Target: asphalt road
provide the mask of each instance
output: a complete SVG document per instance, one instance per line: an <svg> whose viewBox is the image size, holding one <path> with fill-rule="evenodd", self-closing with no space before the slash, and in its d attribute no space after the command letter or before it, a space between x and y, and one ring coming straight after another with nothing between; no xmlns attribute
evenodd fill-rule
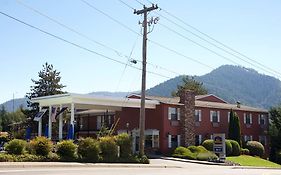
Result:
<svg viewBox="0 0 281 175"><path fill-rule="evenodd" d="M76 167L54 168L29 168L7 169L0 169L0 174L3 175L45 175L49 174L56 175L168 175L228 175L281 175L281 170L271 169L243 169L235 167L222 166L206 165L202 165L198 164L181 162L166 160L161 160L157 159L151 161L152 164L163 165L169 165L173 168L153 168L149 167L143 168L121 167L104 168L92 167Z"/></svg>

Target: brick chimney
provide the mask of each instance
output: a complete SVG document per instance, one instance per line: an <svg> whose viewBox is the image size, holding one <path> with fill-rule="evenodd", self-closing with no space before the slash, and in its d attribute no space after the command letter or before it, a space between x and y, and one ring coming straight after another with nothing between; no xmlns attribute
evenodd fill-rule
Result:
<svg viewBox="0 0 281 175"><path fill-rule="evenodd" d="M195 110L195 93L192 91L187 90L180 93L180 103L184 104L185 105L181 106L181 110L180 115L181 115L180 119L181 127L181 144L182 146L186 146L195 145L195 116L194 118Z"/></svg>

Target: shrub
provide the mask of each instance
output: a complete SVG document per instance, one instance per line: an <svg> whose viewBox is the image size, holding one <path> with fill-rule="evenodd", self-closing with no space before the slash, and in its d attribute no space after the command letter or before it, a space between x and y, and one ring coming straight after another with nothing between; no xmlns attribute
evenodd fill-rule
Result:
<svg viewBox="0 0 281 175"><path fill-rule="evenodd" d="M2 153L0 153L0 162L13 162L14 160L14 159L13 155Z"/></svg>
<svg viewBox="0 0 281 175"><path fill-rule="evenodd" d="M264 155L265 151L264 147L260 142L254 141L248 141L246 145L246 148L250 151L250 155L254 156L258 156L262 157Z"/></svg>
<svg viewBox="0 0 281 175"><path fill-rule="evenodd" d="M202 152L198 153L197 158L197 160L203 161L216 160L218 159L217 155L214 153L210 151L206 151L208 152Z"/></svg>
<svg viewBox="0 0 281 175"><path fill-rule="evenodd" d="M232 152L231 156L239 156L241 152L241 148L238 142L234 140L229 140L232 146Z"/></svg>
<svg viewBox="0 0 281 175"><path fill-rule="evenodd" d="M183 147L179 146L181 147L178 147L175 149L173 154L171 155L175 157L190 159L193 160L196 160L196 156L197 154L190 151L190 149Z"/></svg>
<svg viewBox="0 0 281 175"><path fill-rule="evenodd" d="M52 143L48 138L44 137L37 137L30 141L31 150L32 149L36 155L47 156L51 151L53 147L53 144Z"/></svg>
<svg viewBox="0 0 281 175"><path fill-rule="evenodd" d="M14 161L17 162L39 162L44 161L44 157L30 154L24 154L20 155L14 156Z"/></svg>
<svg viewBox="0 0 281 175"><path fill-rule="evenodd" d="M241 154L244 155L249 155L250 153L251 152L247 149L242 148L241 150Z"/></svg>
<svg viewBox="0 0 281 175"><path fill-rule="evenodd" d="M9 141L9 139L8 135L0 135L0 143L4 142L5 143Z"/></svg>
<svg viewBox="0 0 281 175"><path fill-rule="evenodd" d="M77 157L76 150L77 152L77 145L72 142L74 141L70 140L64 140L62 141L61 141L56 145L57 149L57 153L61 158L62 160L67 161L72 161L76 159Z"/></svg>
<svg viewBox="0 0 281 175"><path fill-rule="evenodd" d="M14 139L12 140L5 145L5 150L10 154L14 154L19 155L24 153L27 143L26 141L18 139Z"/></svg>
<svg viewBox="0 0 281 175"><path fill-rule="evenodd" d="M118 147L114 139L114 137L107 136L105 137L101 137L99 140L99 142L101 153L102 158L104 162L115 162L117 159L118 151Z"/></svg>
<svg viewBox="0 0 281 175"><path fill-rule="evenodd" d="M214 141L210 139L206 140L202 143L202 146L206 148L207 150L212 151L213 151L213 149Z"/></svg>
<svg viewBox="0 0 281 175"><path fill-rule="evenodd" d="M139 163L147 164L151 163L150 162L147 156L145 155L141 156L138 157Z"/></svg>
<svg viewBox="0 0 281 175"><path fill-rule="evenodd" d="M196 154L201 153L208 152L208 151L205 147L201 146L189 146L188 149L193 153L198 153Z"/></svg>
<svg viewBox="0 0 281 175"><path fill-rule="evenodd" d="M91 162L98 162L99 160L99 154L100 152L99 143L95 140L92 138L88 137L84 139L80 139L78 142L78 154L82 160L82 161Z"/></svg>
<svg viewBox="0 0 281 175"><path fill-rule="evenodd" d="M117 145L120 147L120 157L123 158L127 158L132 156L132 142L131 137L126 133L122 133L124 134L120 134L115 137Z"/></svg>
<svg viewBox="0 0 281 175"><path fill-rule="evenodd" d="M232 154L232 145L230 141L229 140L225 140L226 152L226 156L231 156Z"/></svg>
<svg viewBox="0 0 281 175"><path fill-rule="evenodd" d="M209 151L213 151L214 141L210 139L206 140L202 143L203 148L204 147ZM226 156L230 156L232 153L232 146L229 140L225 140L226 152Z"/></svg>

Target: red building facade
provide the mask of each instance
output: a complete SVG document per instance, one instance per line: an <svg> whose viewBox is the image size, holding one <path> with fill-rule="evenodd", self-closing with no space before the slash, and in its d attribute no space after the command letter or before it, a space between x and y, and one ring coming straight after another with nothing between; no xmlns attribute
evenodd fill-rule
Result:
<svg viewBox="0 0 281 175"><path fill-rule="evenodd" d="M255 108L238 104L230 104L214 95L204 95L191 98L193 94L183 97L188 99L172 98L149 96L146 97L147 100L152 100L160 102L155 109L146 109L145 132L146 139L145 142L145 147L147 152L151 152L168 153L178 146L199 145L206 139L211 139L214 132L215 133L224 133L228 136L228 128L230 111L231 109L239 115L241 129L242 141L245 142L252 140L260 141L265 147L267 151L269 147L268 136L268 126L269 122L268 117L268 111L263 109ZM108 111L106 115L99 114L94 117L90 113L86 114L79 114L78 125L82 126L78 132L79 136L91 136L99 131L102 123L106 123L107 127L110 129L115 122L116 124L115 132L119 133L126 132L132 135L133 139L133 150L138 152L139 130L138 132L139 116L139 108L133 108L123 107L122 110L113 112ZM132 95L127 98L141 98L137 95ZM188 103L182 103L183 100Z"/></svg>

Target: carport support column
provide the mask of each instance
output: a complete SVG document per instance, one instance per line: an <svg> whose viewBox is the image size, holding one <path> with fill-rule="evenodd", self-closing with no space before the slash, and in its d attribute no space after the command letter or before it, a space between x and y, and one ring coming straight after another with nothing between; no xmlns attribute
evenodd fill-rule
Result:
<svg viewBox="0 0 281 175"><path fill-rule="evenodd" d="M71 115L70 124L72 125L73 129L73 134L74 136L74 117L75 113L74 115L75 108L74 103L71 103ZM75 137L73 137L73 138L74 138Z"/></svg>
<svg viewBox="0 0 281 175"><path fill-rule="evenodd" d="M42 134L42 117L41 117L38 122L38 136L41 136ZM42 108L40 105L39 109L39 113L42 109Z"/></svg>
<svg viewBox="0 0 281 175"><path fill-rule="evenodd" d="M49 113L48 128L48 138L51 139L52 139L52 106L49 106Z"/></svg>
<svg viewBox="0 0 281 175"><path fill-rule="evenodd" d="M59 116L59 140L62 140L63 138L63 116L62 112ZM60 110L62 110L62 105L60 105Z"/></svg>

